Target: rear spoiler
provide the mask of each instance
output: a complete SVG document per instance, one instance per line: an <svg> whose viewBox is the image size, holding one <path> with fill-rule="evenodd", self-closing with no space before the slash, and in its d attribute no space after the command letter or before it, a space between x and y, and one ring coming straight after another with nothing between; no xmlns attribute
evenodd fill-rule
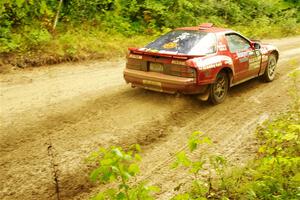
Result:
<svg viewBox="0 0 300 200"><path fill-rule="evenodd" d="M261 40L254 39L250 39L251 42L254 42L261 43Z"/></svg>
<svg viewBox="0 0 300 200"><path fill-rule="evenodd" d="M131 52L129 53L131 53L143 55L148 55L159 56L172 58L181 59L186 59L198 57L202 57L205 55L194 55L178 54L170 54L155 52L151 52L140 50L137 48L133 48L131 47L127 49Z"/></svg>

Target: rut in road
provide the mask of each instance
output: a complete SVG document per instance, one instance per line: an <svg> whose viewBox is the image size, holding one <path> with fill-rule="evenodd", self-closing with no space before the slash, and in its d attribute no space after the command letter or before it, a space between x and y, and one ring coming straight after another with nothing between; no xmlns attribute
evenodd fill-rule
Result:
<svg viewBox="0 0 300 200"><path fill-rule="evenodd" d="M58 167L55 161L54 151L53 148L51 140L51 138L49 138L48 151L48 155L50 159L51 168L52 168L53 177L55 185L55 191L57 200L60 200L59 182L58 175L58 171L57 167Z"/></svg>
<svg viewBox="0 0 300 200"><path fill-rule="evenodd" d="M197 151L191 158L197 157L198 153L205 151L223 154L234 163L239 164L244 162L251 154L255 142L252 138L252 131L259 121L285 109L288 104L286 92L289 86L287 75L293 68L289 63L290 59L294 59L294 65L299 66L299 56L300 38L294 38L285 40L274 40L280 44L281 55L279 69L279 74L273 83L265 84L256 79L235 87L231 89L228 100L220 105L213 107L206 103L202 103L190 96L184 96L177 98L171 95L157 93L140 89L132 89L125 85L121 73L125 61L79 64L74 67L70 64L13 73L1 77L1 109L0 146L1 153L0 162L1 176L0 199L57 199L56 185L53 181L53 169L48 155L49 137L51 137L51 147L55 149L53 153L56 177L59 181L59 199L87 199L94 193L102 188L91 184L88 179L88 173L93 166L84 162L84 158L100 146L120 145L125 146L135 143L143 144L143 160L141 167L142 174L138 180L148 179L153 183L163 187L158 199L167 199L176 193L173 189L188 179L187 174L183 171L170 171L169 166L173 159L176 152L186 148L186 141L189 134L196 130L202 131L214 141L214 146Z"/></svg>

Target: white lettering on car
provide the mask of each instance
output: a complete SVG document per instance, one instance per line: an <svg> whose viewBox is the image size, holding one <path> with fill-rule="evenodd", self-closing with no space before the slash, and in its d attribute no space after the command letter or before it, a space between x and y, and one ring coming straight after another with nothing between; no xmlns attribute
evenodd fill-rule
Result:
<svg viewBox="0 0 300 200"><path fill-rule="evenodd" d="M223 57L211 57L213 58L209 58L202 60L204 59L199 59L195 60L198 68L201 70L203 70L215 68L222 66L222 63Z"/></svg>
<svg viewBox="0 0 300 200"><path fill-rule="evenodd" d="M222 66L222 62L218 62L218 63L211 64L204 66L201 67L202 70L211 69Z"/></svg>
<svg viewBox="0 0 300 200"><path fill-rule="evenodd" d="M227 66L232 66L233 64L233 63L232 59L226 56L216 56L218 57L202 58L195 58L194 61L195 62L198 69L201 70L206 70L216 68L223 66L223 64Z"/></svg>
<svg viewBox="0 0 300 200"><path fill-rule="evenodd" d="M226 51L227 49L226 45L221 43L219 43L218 46L219 51Z"/></svg>
<svg viewBox="0 0 300 200"><path fill-rule="evenodd" d="M240 58L245 57L249 55L248 52L237 52L237 57Z"/></svg>

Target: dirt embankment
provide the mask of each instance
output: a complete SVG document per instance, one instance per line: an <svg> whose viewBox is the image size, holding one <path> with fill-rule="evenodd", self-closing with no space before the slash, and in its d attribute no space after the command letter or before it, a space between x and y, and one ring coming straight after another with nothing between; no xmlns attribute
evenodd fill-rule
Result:
<svg viewBox="0 0 300 200"><path fill-rule="evenodd" d="M123 59L115 61L97 62L73 63L20 70L14 70L10 73L0 75L0 123L0 168L1 172L0 185L0 199L86 199L101 188L91 184L88 179L89 165L83 161L89 154L100 146L119 145L124 146L135 143L141 144L143 148L142 174L139 179L146 179L162 188L159 199L167 199L175 193L174 188L188 179L188 175L183 171L171 171L169 166L173 159L175 153L186 148L186 141L189 134L196 130L202 131L214 141L214 145L208 151L225 155L234 164L243 163L251 154L255 141L251 139L253 130L257 124L276 113L286 109L288 102L288 89L290 85L288 74L300 66L300 37L270 41L278 46L281 53L276 80L271 83L262 83L258 78L232 88L226 101L222 105L211 106L207 103L201 102L190 96L174 97L176 96L137 89L132 89L122 80L122 70L125 64Z"/></svg>

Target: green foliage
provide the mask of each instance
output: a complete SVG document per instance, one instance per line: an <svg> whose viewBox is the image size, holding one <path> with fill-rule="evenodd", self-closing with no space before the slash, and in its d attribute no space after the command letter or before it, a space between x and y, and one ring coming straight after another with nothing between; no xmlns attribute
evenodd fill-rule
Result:
<svg viewBox="0 0 300 200"><path fill-rule="evenodd" d="M293 101L291 110L300 110L300 87L299 89L300 81L300 71L298 68L297 70L290 74L289 75L291 78L293 82L293 84L289 92L290 96L291 96ZM291 65L295 65L294 61L292 59L291 64Z"/></svg>
<svg viewBox="0 0 300 200"><path fill-rule="evenodd" d="M63 54L74 56L80 54L81 45L71 43L79 43L78 36L84 38L78 30L82 29L82 25L86 29L93 28L102 33L122 37L135 37L137 34L142 35L154 35L176 27L197 25L203 22L212 22L218 25L232 28L237 30L250 37L260 38L263 37L275 37L286 36L300 33L300 6L299 1L293 0L239 0L235 1L227 0L136 0L129 1L125 0L64 0L59 19L56 31L52 30L55 16L57 12L59 1L55 0L0 0L0 53L33 52L46 52L53 47L49 44L53 42L60 46L58 53L54 51L50 54ZM73 36L66 48L59 41L67 42L63 37L69 37L69 31L73 31ZM93 41L98 36L94 36L94 38L88 37ZM108 43L102 39L101 43ZM84 49L90 48L88 44ZM112 52L109 48L106 52Z"/></svg>
<svg viewBox="0 0 300 200"><path fill-rule="evenodd" d="M300 195L299 187L300 183L300 114L299 104L300 102L298 87L299 79L299 70L296 71L290 75L294 81L294 85L291 92L294 102L289 112L281 115L275 120L268 122L257 129L257 137L260 143L256 158L244 167L230 169L227 165L227 161L221 156L207 156L208 160L203 156L207 154L203 152L198 160L192 161L186 152L180 152L175 156L177 158L172 167L176 168L180 166L188 170L194 177L191 181L191 190L173 197L173 200L213 199L247 199L251 200L262 199L270 200L279 199L294 200L299 199ZM190 137L188 143L191 153L197 149L199 144L211 143L209 139L204 137L201 133L195 132ZM201 176L201 172L207 170L202 166L209 165L209 175L206 180Z"/></svg>
<svg viewBox="0 0 300 200"><path fill-rule="evenodd" d="M123 151L120 147L100 148L99 151L92 153L88 159L90 161L97 162L97 168L93 170L90 175L90 179L95 182L97 181L100 183L118 183L118 189L110 188L104 191L99 193L91 199L98 200L108 200L106 199L115 200L133 200L142 199L149 200L154 199L151 194L160 190L154 186L148 186L144 183L139 183L135 185L131 185L129 182L131 178L135 177L140 171L138 163L141 159L139 153L141 149L139 145L135 145L128 151Z"/></svg>
<svg viewBox="0 0 300 200"><path fill-rule="evenodd" d="M258 129L257 134L259 139L262 143L258 151L258 157L246 167L238 171L234 171L227 177L225 177L228 188L231 188L227 191L232 199L299 199L299 189L300 181L299 177L300 173L300 159L299 155L300 149L300 125L299 110L293 110L273 121L268 123L266 127Z"/></svg>
<svg viewBox="0 0 300 200"><path fill-rule="evenodd" d="M175 162L170 166L175 169L175 168L182 167L188 170L189 173L193 175L192 186L190 192L183 193L175 196L171 200L179 200L206 199L214 195L212 188L212 173L215 172L220 176L222 176L224 172L224 169L226 165L226 160L221 156L213 155L207 156L205 151L201 153L199 158L195 160L188 159L188 153L184 151L180 151L182 152L177 153ZM203 133L197 131L192 133L188 140L188 144L190 153L194 152L200 145L211 145L211 139L207 137L203 136ZM209 175L207 179L203 179L201 176L201 172L208 170L203 165L209 165L210 167L209 171ZM205 157L206 156L210 159L206 159Z"/></svg>
<svg viewBox="0 0 300 200"><path fill-rule="evenodd" d="M191 152L197 149L198 145L201 144L211 144L211 139L208 137L202 137L203 133L199 132L200 131L196 131L194 132L193 132L188 141L189 148Z"/></svg>

